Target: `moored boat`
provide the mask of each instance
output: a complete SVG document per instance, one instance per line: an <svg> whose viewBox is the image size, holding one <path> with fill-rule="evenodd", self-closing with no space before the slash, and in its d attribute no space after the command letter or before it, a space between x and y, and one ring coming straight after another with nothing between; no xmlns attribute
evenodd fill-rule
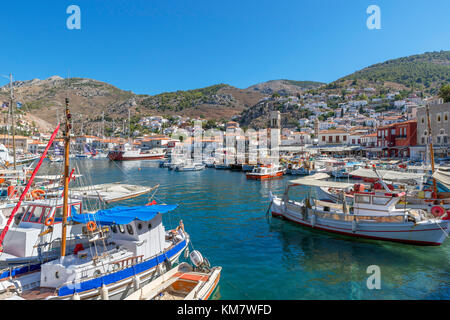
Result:
<svg viewBox="0 0 450 320"><path fill-rule="evenodd" d="M208 263L203 262L197 263L192 266L185 262L178 265L130 295L124 300L206 300L211 297L219 282L222 267L215 267L211 268ZM194 254L201 256L197 251L192 251L191 256Z"/></svg>
<svg viewBox="0 0 450 320"><path fill-rule="evenodd" d="M328 181L324 181L305 178L290 181L282 198L276 197L270 194L271 205L270 210L274 217L281 217L306 227L354 237L398 242L421 245L439 245L443 243L448 233L449 213L444 211L440 216L435 216L423 210L405 208L398 210L395 206L405 194L391 191L384 183L384 189L376 192L366 192L358 189L354 194L353 203L348 205L345 201L341 203L332 203L309 198L299 202L289 199L288 192L291 187L300 186L315 186L341 188L347 187L351 184Z"/></svg>
<svg viewBox="0 0 450 320"><path fill-rule="evenodd" d="M256 180L265 180L282 178L284 174L284 170L278 165L271 164L269 165L261 165L253 169L253 171L246 174L247 179Z"/></svg>

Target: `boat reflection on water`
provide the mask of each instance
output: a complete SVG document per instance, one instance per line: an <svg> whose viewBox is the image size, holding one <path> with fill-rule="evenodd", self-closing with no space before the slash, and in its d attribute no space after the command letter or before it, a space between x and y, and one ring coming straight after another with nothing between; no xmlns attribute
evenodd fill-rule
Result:
<svg viewBox="0 0 450 320"><path fill-rule="evenodd" d="M448 284L441 280L448 277L445 271L448 264L448 247L412 247L408 245L363 239L356 239L342 235L331 235L322 231L299 228L295 223L271 219L269 229L280 242L282 249L281 268L302 276L297 276L297 288L302 289L303 293L299 299L354 299L394 299L400 295L405 299L417 299L418 295L424 299L430 298L435 299L448 289ZM381 283L381 290L370 290L367 286L368 279L374 272L367 272L369 266L376 266L380 267Z"/></svg>

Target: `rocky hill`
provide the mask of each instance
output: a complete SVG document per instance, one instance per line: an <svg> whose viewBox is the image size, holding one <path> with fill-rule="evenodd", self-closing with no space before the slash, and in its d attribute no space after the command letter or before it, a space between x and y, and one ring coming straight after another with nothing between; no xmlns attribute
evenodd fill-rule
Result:
<svg viewBox="0 0 450 320"><path fill-rule="evenodd" d="M43 80L35 79L27 81L13 81L15 100L22 102L22 111L46 121L47 125L42 127L51 127L56 124L58 115L62 118L64 110L64 101L67 96L70 100L71 109L74 119L74 126L76 130L80 130L83 123L83 132L88 132L93 128L97 129L103 112L105 113L106 126L113 122L121 124L123 120L128 118L128 109L133 118L151 115L180 115L192 117L201 117L206 119L227 120L234 116L238 115L244 110L255 104L265 96L257 92L235 88L229 85L221 84L200 89L159 94L154 96L146 95L137 95L130 91L124 91L106 83L91 79L73 78L66 80L56 76ZM0 101L9 101L9 84L0 89Z"/></svg>
<svg viewBox="0 0 450 320"><path fill-rule="evenodd" d="M283 79L281 80L273 80L257 84L249 87L247 90L251 90L267 95L271 95L277 93L282 96L295 95L303 92L310 89L315 89L325 85L325 83L309 81L301 81L287 80Z"/></svg>

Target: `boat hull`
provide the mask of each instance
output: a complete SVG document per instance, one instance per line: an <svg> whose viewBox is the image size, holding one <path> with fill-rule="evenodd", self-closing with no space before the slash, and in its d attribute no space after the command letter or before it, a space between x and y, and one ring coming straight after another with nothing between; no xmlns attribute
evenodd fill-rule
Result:
<svg viewBox="0 0 450 320"><path fill-rule="evenodd" d="M278 173L270 174L254 174L250 173L246 174L247 179L252 180L266 180L275 179L279 179L283 177L283 172L276 172Z"/></svg>
<svg viewBox="0 0 450 320"><path fill-rule="evenodd" d="M296 210L289 209L284 207L279 199L272 199L271 210L272 216L285 219L305 227L342 235L359 238L403 243L408 244L428 246L437 246L442 244L446 237L445 230L448 230L448 221L442 221L434 223L420 223L414 224L413 222L395 223L381 223L359 222L354 226L352 221L335 220L322 218L316 214L313 219L314 209L308 209L308 214L304 216L300 209Z"/></svg>
<svg viewBox="0 0 450 320"><path fill-rule="evenodd" d="M164 159L164 154L143 154L136 156L127 156L122 152L113 151L108 154L108 158L112 161L125 161L146 160L157 160Z"/></svg>

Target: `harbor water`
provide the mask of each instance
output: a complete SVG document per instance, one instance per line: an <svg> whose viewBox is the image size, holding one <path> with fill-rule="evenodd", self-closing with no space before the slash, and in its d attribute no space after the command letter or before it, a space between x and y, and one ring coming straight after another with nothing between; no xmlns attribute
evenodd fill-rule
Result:
<svg viewBox="0 0 450 320"><path fill-rule="evenodd" d="M113 162L106 160L84 160L75 160L81 171L93 183L121 182L151 186L160 184L155 200L162 202L180 205L175 211L163 217L167 229L176 226L181 218L191 237L193 248L200 251L214 265L223 266L220 282L213 299L450 299L450 240L446 240L441 247L424 247L369 240L361 240L303 228L293 223L267 217L269 190L280 196L284 190L286 182L290 177L278 180L260 182L247 179L242 172L207 169L195 172L177 172L157 167L159 162L145 161ZM381 274L381 288L369 290L367 280L373 274L367 272L368 266L379 266ZM138 205L147 203L148 195L120 203L127 205ZM309 191L299 186L297 197L302 199Z"/></svg>

